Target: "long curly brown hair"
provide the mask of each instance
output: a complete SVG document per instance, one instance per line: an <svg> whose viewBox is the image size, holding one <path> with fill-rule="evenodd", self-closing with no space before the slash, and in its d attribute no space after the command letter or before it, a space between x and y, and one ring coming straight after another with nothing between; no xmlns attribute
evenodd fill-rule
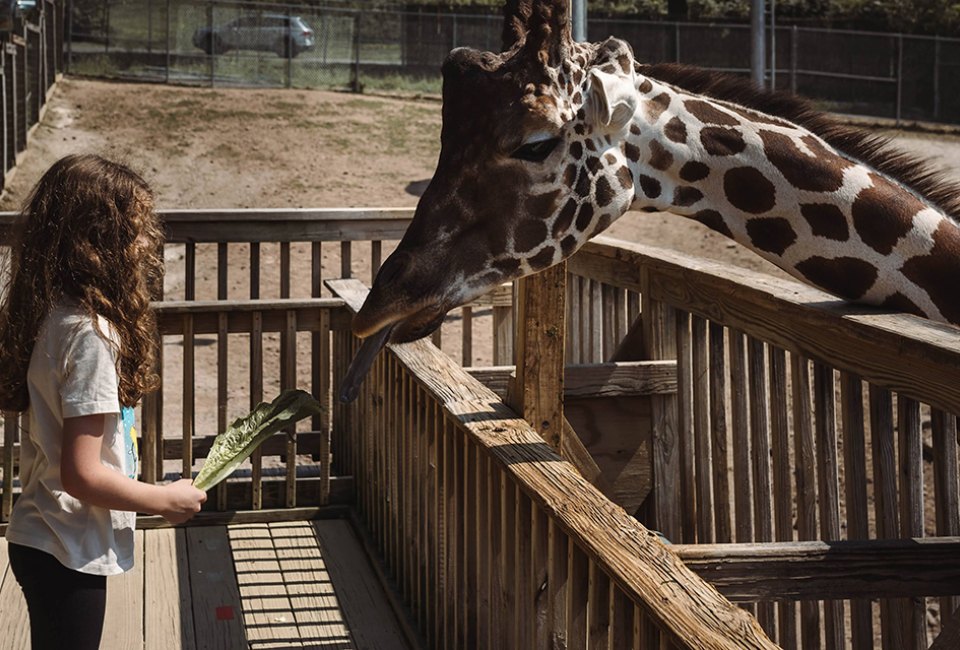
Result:
<svg viewBox="0 0 960 650"><path fill-rule="evenodd" d="M71 299L97 323L97 315L103 316L112 326L117 338L116 349L120 404L132 407L144 393L156 389L160 382L154 368L157 352L157 325L150 307L151 294L162 277L162 228L154 209L154 195L146 182L128 167L89 153L63 157L44 174L29 196L15 224L11 258L11 272L0 312L0 409L22 412L29 404L26 378L29 362L40 327L52 308L64 299Z"/></svg>

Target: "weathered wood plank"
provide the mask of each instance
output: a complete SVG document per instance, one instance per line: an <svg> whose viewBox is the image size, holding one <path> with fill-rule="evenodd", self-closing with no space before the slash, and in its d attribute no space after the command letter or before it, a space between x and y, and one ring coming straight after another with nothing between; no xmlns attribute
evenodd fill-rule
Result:
<svg viewBox="0 0 960 650"><path fill-rule="evenodd" d="M642 361L610 362L599 364L567 365L564 369L564 381L563 390L565 399L581 397L615 397L642 396L654 394L674 394L677 389L675 360L656 361ZM508 383L516 368L512 365L506 366L476 367L466 369L468 373L499 395L505 396Z"/></svg>
<svg viewBox="0 0 960 650"><path fill-rule="evenodd" d="M672 548L687 566L709 581L728 597L737 601L770 600L804 600L953 595L960 594L960 537L941 537L885 540L780 542L756 544L677 545Z"/></svg>
<svg viewBox="0 0 960 650"><path fill-rule="evenodd" d="M226 332L231 333L248 333L253 330L257 314L261 319L261 332L281 332L287 327L286 314L292 312L297 316L297 331L319 332L324 325L321 314L329 311L329 327L335 330L349 329L349 315L342 309L343 302L335 299L322 298L284 301L262 300L244 300L217 302L178 302L152 303L157 314L159 332L163 335L182 336L186 333L182 320L188 316L192 319L193 335L218 334L221 327L221 313L226 315Z"/></svg>
<svg viewBox="0 0 960 650"><path fill-rule="evenodd" d="M306 647L315 647L330 644L335 647L348 648L353 647L351 634L346 625L340 601L327 569L327 564L319 545L315 528L320 522L297 521L284 524L271 524L268 532L275 548L280 574L286 590L300 642Z"/></svg>
<svg viewBox="0 0 960 650"><path fill-rule="evenodd" d="M241 601L242 615L250 649L269 648L303 648L285 585L269 525L265 524L230 525L227 529Z"/></svg>
<svg viewBox="0 0 960 650"><path fill-rule="evenodd" d="M338 595L344 619L357 648L405 648L409 646L391 607L363 551L363 547L347 522L331 520L314 522L313 526L322 556L334 590Z"/></svg>
<svg viewBox="0 0 960 650"><path fill-rule="evenodd" d="M186 534L184 528L163 528L144 531L144 591L143 595L144 637L144 650L192 650L196 649L193 615L191 606Z"/></svg>
<svg viewBox="0 0 960 650"><path fill-rule="evenodd" d="M144 531L138 529L134 532L135 544L135 559L133 568L127 572L109 578L106 596L106 609L101 644L101 650L126 650L144 648Z"/></svg>
<svg viewBox="0 0 960 650"><path fill-rule="evenodd" d="M197 647L230 650L247 646L247 639L243 624L241 599L230 550L230 543L225 526L191 527L186 529L190 574L190 598L196 633Z"/></svg>

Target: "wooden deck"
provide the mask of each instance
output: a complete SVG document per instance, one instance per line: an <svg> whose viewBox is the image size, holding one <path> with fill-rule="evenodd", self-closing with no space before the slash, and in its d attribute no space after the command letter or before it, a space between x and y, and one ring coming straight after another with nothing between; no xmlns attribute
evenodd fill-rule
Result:
<svg viewBox="0 0 960 650"><path fill-rule="evenodd" d="M351 525L342 519L137 530L136 568L123 575L109 579L106 619L102 650L221 648L225 650L278 648L377 649L410 648L402 629ZM9 568L6 540L0 537L0 650L26 650L29 646L29 626L25 602Z"/></svg>

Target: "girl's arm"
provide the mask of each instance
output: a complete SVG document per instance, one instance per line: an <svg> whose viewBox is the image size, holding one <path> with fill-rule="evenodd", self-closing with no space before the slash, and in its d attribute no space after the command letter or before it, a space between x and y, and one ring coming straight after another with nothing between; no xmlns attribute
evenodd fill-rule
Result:
<svg viewBox="0 0 960 650"><path fill-rule="evenodd" d="M194 487L189 479L183 479L164 486L153 485L136 481L103 465L101 459L104 419L103 414L64 418L62 454L61 459L61 479L64 489L73 497L88 504L114 510L159 514L172 523L182 523L198 512L206 498L206 493Z"/></svg>

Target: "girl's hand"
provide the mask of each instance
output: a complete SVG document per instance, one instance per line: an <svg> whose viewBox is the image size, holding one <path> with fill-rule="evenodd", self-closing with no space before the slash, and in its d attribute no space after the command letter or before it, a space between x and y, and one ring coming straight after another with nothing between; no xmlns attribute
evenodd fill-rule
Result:
<svg viewBox="0 0 960 650"><path fill-rule="evenodd" d="M164 509L158 513L171 523L176 524L182 523L190 519L201 509L201 505L206 501L207 497L206 493L194 487L191 479L181 479L164 487L166 502Z"/></svg>

